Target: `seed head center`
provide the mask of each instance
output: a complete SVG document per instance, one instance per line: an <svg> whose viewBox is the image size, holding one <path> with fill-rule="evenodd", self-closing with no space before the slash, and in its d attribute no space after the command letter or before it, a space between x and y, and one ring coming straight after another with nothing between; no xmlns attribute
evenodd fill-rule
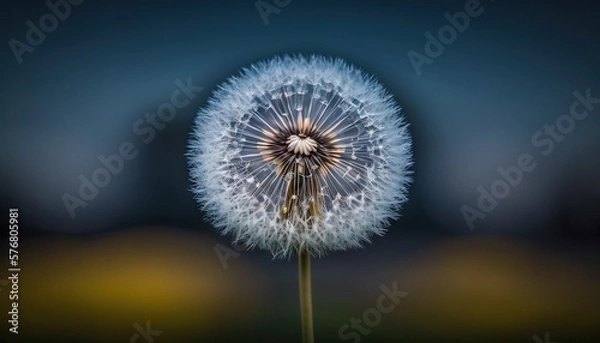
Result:
<svg viewBox="0 0 600 343"><path fill-rule="evenodd" d="M289 136L286 142L288 146L287 149L290 152L307 156L312 153L317 151L318 144L314 139L303 134L297 135L293 135Z"/></svg>

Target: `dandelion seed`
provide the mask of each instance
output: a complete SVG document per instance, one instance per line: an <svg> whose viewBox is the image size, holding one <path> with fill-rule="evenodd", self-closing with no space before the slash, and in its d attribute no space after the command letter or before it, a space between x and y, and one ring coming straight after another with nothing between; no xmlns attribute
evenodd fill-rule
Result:
<svg viewBox="0 0 600 343"><path fill-rule="evenodd" d="M253 65L221 86L213 95L207 107L199 111L188 152L193 191L216 227L247 247L257 247L271 251L274 256L287 256L302 249L313 255L321 255L330 250L343 250L360 247L374 235L382 235L389 220L397 218L410 182L411 148L410 137L399 108L382 86L364 73L342 61L313 56L276 58Z"/></svg>

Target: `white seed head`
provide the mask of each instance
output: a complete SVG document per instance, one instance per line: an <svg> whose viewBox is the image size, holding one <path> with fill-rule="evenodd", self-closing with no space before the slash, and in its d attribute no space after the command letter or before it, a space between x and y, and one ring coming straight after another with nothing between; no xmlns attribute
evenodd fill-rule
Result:
<svg viewBox="0 0 600 343"><path fill-rule="evenodd" d="M297 155L299 154L307 156L317 151L317 142L310 137L301 137L297 135L293 134L287 139L286 144L288 145L287 150Z"/></svg>
<svg viewBox="0 0 600 343"><path fill-rule="evenodd" d="M269 250L276 256L285 256L303 249L319 256L329 250L343 250L359 247L374 235L382 235L390 220L397 218L401 206L406 200L407 189L410 182L411 150L410 137L399 108L381 85L359 70L338 59L333 60L317 56L308 58L287 56L258 63L242 71L241 75L231 78L214 93L206 107L199 112L190 142L188 153L193 192L215 226L225 234L231 234L236 242Z"/></svg>

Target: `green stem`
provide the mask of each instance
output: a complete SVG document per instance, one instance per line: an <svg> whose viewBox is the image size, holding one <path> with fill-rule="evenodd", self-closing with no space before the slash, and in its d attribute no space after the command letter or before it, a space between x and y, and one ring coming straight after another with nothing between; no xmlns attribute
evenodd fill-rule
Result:
<svg viewBox="0 0 600 343"><path fill-rule="evenodd" d="M312 310L311 278L310 263L310 254L304 250L299 252L299 284L300 300L301 320L303 343L314 343L313 317Z"/></svg>

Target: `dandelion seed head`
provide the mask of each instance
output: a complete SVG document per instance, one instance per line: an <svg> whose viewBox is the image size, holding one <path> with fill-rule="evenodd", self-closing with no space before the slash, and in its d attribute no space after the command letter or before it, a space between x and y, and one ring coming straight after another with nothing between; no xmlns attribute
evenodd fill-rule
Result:
<svg viewBox="0 0 600 343"><path fill-rule="evenodd" d="M221 85L198 115L189 145L188 155L193 192L215 226L224 234L232 235L235 241L250 248L257 247L271 251L274 256L285 256L303 249L314 255L321 255L330 250L343 250L360 247L375 235L383 235L390 221L398 217L410 183L411 147L410 137L399 107L381 85L361 71L340 60L314 56L308 58L284 56L271 59L251 66Z"/></svg>

